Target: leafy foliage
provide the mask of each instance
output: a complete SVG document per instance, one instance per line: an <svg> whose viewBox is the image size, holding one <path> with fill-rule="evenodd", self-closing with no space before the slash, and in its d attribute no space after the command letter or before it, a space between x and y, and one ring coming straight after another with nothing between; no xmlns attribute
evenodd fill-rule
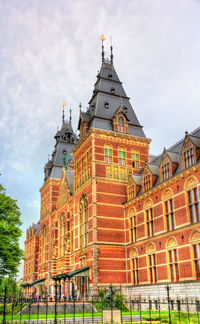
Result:
<svg viewBox="0 0 200 324"><path fill-rule="evenodd" d="M20 261L24 256L23 251L19 246L19 239L22 233L20 227L22 223L20 219L20 212L19 208L14 200L10 197L6 195L4 188L0 184L0 286L2 281L6 277L13 277L17 274Z"/></svg>

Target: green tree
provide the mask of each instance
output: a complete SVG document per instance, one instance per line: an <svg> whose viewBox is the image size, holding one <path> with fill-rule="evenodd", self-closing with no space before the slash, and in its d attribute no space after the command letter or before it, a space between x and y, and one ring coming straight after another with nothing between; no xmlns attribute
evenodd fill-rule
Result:
<svg viewBox="0 0 200 324"><path fill-rule="evenodd" d="M19 208L14 200L10 197L6 195L5 190L0 183L0 285L1 285L3 278L13 278L17 275L18 269L20 262L24 255L23 250L19 246L19 239L21 236L22 232L20 228L22 224L20 217L21 214Z"/></svg>

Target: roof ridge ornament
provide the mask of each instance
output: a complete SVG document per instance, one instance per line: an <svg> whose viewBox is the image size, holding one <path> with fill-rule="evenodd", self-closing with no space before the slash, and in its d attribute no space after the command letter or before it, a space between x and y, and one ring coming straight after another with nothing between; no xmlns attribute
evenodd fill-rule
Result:
<svg viewBox="0 0 200 324"><path fill-rule="evenodd" d="M104 48L104 44L103 43L106 39L104 35L102 34L100 38L102 42L102 54L101 52L102 58L102 62L104 62L105 57Z"/></svg>
<svg viewBox="0 0 200 324"><path fill-rule="evenodd" d="M110 61L113 66L113 50L112 41L112 37L111 35L111 40L110 53L111 51L110 57Z"/></svg>
<svg viewBox="0 0 200 324"><path fill-rule="evenodd" d="M64 125L65 120L64 107L68 106L67 105L66 101L65 103L64 101L61 105L63 108L62 121Z"/></svg>

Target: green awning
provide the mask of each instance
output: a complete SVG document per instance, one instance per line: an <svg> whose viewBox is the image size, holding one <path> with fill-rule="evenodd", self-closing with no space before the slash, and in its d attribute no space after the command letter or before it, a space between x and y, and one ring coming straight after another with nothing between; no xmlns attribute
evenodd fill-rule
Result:
<svg viewBox="0 0 200 324"><path fill-rule="evenodd" d="M24 288L30 287L31 285L31 283L23 283L20 285Z"/></svg>
<svg viewBox="0 0 200 324"><path fill-rule="evenodd" d="M85 268L78 269L73 271L69 273L68 272L68 277L70 278L74 276L79 277L89 277L89 268L91 267L83 267Z"/></svg>
<svg viewBox="0 0 200 324"><path fill-rule="evenodd" d="M47 279L45 278L41 278L43 279L39 279L31 283L31 286L36 286L34 285L42 284L43 283L44 285L44 281Z"/></svg>

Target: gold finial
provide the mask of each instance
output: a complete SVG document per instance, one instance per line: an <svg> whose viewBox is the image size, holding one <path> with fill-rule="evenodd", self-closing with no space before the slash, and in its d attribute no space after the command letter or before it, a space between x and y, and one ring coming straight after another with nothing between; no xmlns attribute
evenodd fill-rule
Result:
<svg viewBox="0 0 200 324"><path fill-rule="evenodd" d="M63 114L62 119L64 125L65 114L64 116L64 107L68 105L66 104L68 103L64 102L60 105L63 107Z"/></svg>
<svg viewBox="0 0 200 324"><path fill-rule="evenodd" d="M105 36L102 34L100 38L102 41L106 40Z"/></svg>

